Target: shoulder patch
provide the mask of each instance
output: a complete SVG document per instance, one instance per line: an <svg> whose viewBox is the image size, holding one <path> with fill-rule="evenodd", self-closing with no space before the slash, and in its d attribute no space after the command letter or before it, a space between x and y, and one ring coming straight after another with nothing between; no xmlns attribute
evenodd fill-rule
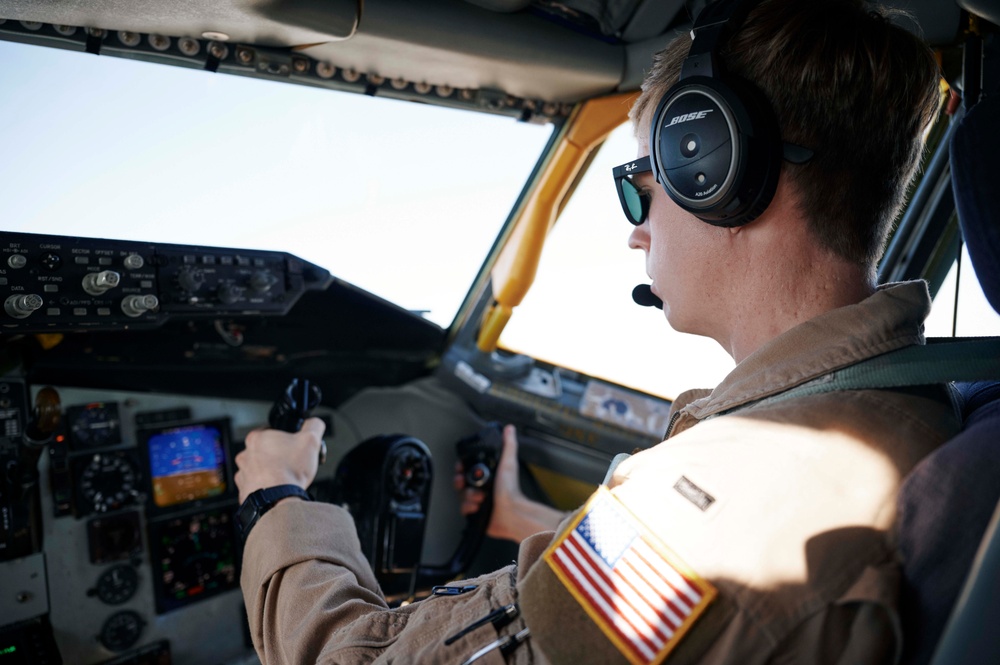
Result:
<svg viewBox="0 0 1000 665"><path fill-rule="evenodd" d="M576 518L545 552L544 559L562 583L621 653L634 665L661 663L717 595L717 590L690 569L646 527L606 487L600 487Z"/></svg>

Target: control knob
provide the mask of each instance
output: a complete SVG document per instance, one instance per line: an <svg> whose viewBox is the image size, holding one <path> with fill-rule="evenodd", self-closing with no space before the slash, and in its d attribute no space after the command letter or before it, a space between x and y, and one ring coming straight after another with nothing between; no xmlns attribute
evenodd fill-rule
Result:
<svg viewBox="0 0 1000 665"><path fill-rule="evenodd" d="M127 296L122 300L121 307L122 311L128 316L134 318L140 316L146 312L156 309L159 305L158 298L153 294L140 295L136 294Z"/></svg>
<svg viewBox="0 0 1000 665"><path fill-rule="evenodd" d="M85 292L93 296L98 296L119 285L120 279L119 273L110 270L106 270L95 273L89 273L83 277L82 285Z"/></svg>
<svg viewBox="0 0 1000 665"><path fill-rule="evenodd" d="M244 289L236 284L230 283L220 283L217 288L216 293L219 300L224 304L231 305L237 302L243 297Z"/></svg>
<svg viewBox="0 0 1000 665"><path fill-rule="evenodd" d="M201 269L189 267L185 267L180 270L177 275L177 282L181 289L190 293L196 293L203 285L205 281L205 274Z"/></svg>
<svg viewBox="0 0 1000 665"><path fill-rule="evenodd" d="M5 311L12 317L20 319L26 318L43 306L43 299L39 296L35 294L17 294L7 298L4 305Z"/></svg>
<svg viewBox="0 0 1000 665"><path fill-rule="evenodd" d="M249 286L252 291L257 294L263 294L269 291L278 280L270 271L264 270L258 270L253 273L249 280Z"/></svg>
<svg viewBox="0 0 1000 665"><path fill-rule="evenodd" d="M136 270L142 268L144 265L144 260L142 256L133 253L125 257L123 264L128 270Z"/></svg>

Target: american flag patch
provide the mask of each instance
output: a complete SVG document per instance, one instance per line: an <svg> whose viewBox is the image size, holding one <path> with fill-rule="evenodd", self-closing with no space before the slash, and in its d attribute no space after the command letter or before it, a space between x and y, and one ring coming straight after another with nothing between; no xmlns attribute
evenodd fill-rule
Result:
<svg viewBox="0 0 1000 665"><path fill-rule="evenodd" d="M649 531L606 487L601 486L571 525L546 551L544 558L567 589L628 660L637 665L660 663L676 645L716 595L715 588L699 577L652 535Z"/></svg>

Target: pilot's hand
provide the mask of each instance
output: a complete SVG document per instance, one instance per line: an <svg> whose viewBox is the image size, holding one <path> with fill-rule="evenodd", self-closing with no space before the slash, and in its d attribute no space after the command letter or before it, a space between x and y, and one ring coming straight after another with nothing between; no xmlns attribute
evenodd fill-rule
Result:
<svg viewBox="0 0 1000 665"><path fill-rule="evenodd" d="M299 432L293 434L271 429L254 430L247 435L245 449L236 455L235 460L238 470L234 477L239 493L239 502L243 502L249 494L259 489L286 484L296 485L305 489L312 483L317 471L325 424L320 418L310 418L305 420Z"/></svg>
<svg viewBox="0 0 1000 665"><path fill-rule="evenodd" d="M493 510L487 533L490 537L518 542L538 532L555 529L566 514L549 506L527 498L521 490L519 480L517 429L512 425L506 425L503 431L503 447L496 471L493 489ZM464 470L459 462L456 466L454 486L461 494L461 513L467 516L476 513L486 497L485 491L465 486Z"/></svg>

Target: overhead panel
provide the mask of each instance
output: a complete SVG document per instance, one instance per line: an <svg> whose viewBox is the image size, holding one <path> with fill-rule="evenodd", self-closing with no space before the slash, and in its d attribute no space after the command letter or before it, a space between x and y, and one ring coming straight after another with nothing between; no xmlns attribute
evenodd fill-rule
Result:
<svg viewBox="0 0 1000 665"><path fill-rule="evenodd" d="M362 0L273 0L269 2L254 2L250 0L216 0L212 2L199 2L195 0L110 0L99 2L84 0L0 0L0 19L31 21L78 27L199 38L206 32L224 35L228 41L273 46L288 46L344 39L352 35L360 19Z"/></svg>

